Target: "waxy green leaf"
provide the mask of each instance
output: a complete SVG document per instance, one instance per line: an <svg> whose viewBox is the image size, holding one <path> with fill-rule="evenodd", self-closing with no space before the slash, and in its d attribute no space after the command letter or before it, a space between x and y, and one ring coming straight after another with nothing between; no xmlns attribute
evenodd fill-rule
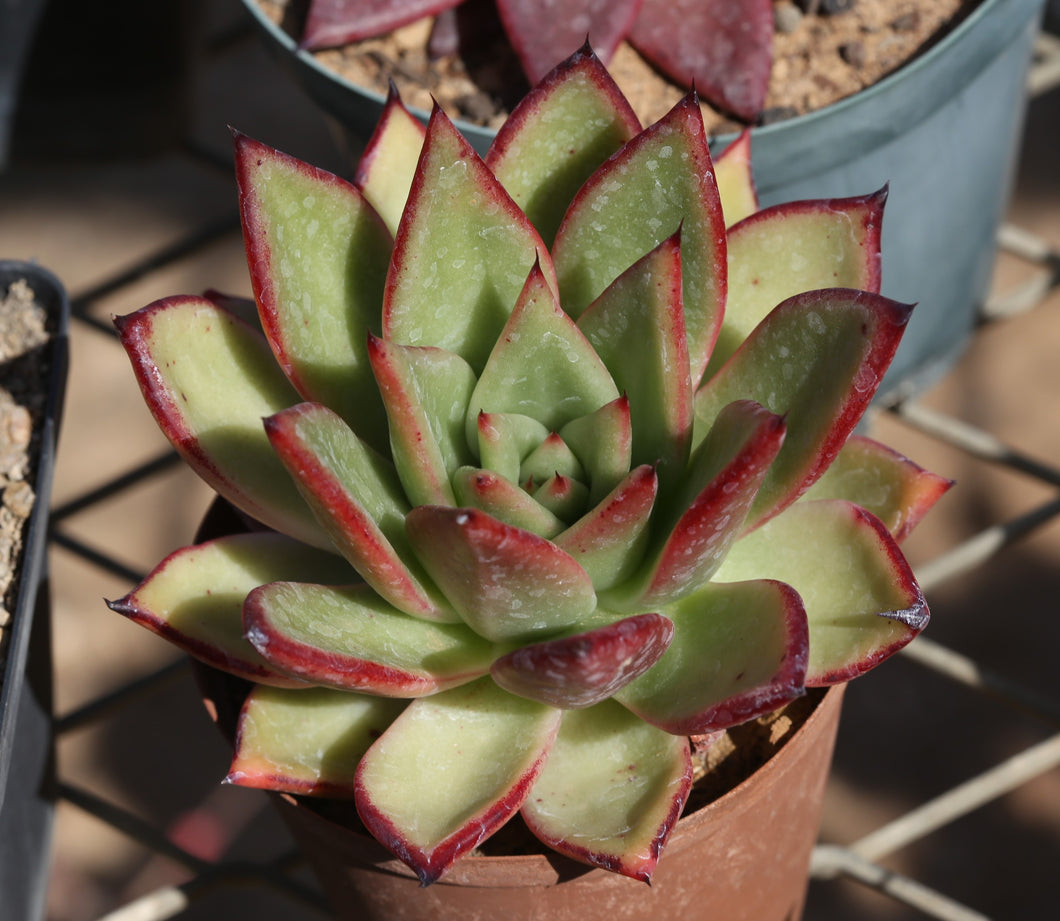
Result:
<svg viewBox="0 0 1060 921"><path fill-rule="evenodd" d="M423 885L436 881L457 858L474 848L513 816L527 797L556 735L562 711L506 693L487 678L434 696L413 701L362 759L356 775L357 810L371 833L418 874Z"/></svg>
<svg viewBox="0 0 1060 921"><path fill-rule="evenodd" d="M546 630L557 630L574 624L595 610L596 598L589 575L573 558L545 539L524 530L511 527L476 509L420 506L412 510L407 519L408 537L425 568L465 621L480 635L496 641L529 637Z"/></svg>
<svg viewBox="0 0 1060 921"><path fill-rule="evenodd" d="M573 420L559 430L559 435L570 447L585 468L590 490L589 503L596 506L630 471L632 452L632 429L628 396L623 395L595 412Z"/></svg>
<svg viewBox="0 0 1060 921"><path fill-rule="evenodd" d="M481 465L514 483L519 483L522 460L549 436L549 430L541 422L528 416L516 413L488 413L480 411L477 416L477 440Z"/></svg>
<svg viewBox="0 0 1060 921"><path fill-rule="evenodd" d="M724 215L726 227L732 227L760 209L753 177L751 155L751 129L745 128L713 161L715 175Z"/></svg>
<svg viewBox="0 0 1060 921"><path fill-rule="evenodd" d="M584 182L610 156L640 131L640 122L604 66L590 49L584 48L559 65L521 100L497 133L485 161L521 209L527 214L547 245L551 245L567 205Z"/></svg>
<svg viewBox="0 0 1060 921"><path fill-rule="evenodd" d="M285 581L261 585L247 595L243 612L244 628L248 641L268 660L284 671L316 684L395 697L418 697L468 682L486 673L494 655L493 647L461 623L436 623L409 617L385 602L366 585L332 586Z"/></svg>
<svg viewBox="0 0 1060 921"><path fill-rule="evenodd" d="M665 608L664 612L675 624L675 639L655 667L615 695L616 699L647 722L678 735L700 734L739 724L783 705L803 693L807 666L807 616L797 592L782 582L759 580L727 584L710 582L695 593ZM731 576L725 569L719 579Z"/></svg>
<svg viewBox="0 0 1060 921"><path fill-rule="evenodd" d="M590 709L566 712L548 759L520 813L531 830L541 841L571 858L649 882L664 844L680 816L691 787L692 770L688 740L652 727L611 701L605 701Z"/></svg>
<svg viewBox="0 0 1060 921"><path fill-rule="evenodd" d="M540 259L550 286L556 289L547 250L533 226L440 108L436 107L428 124L426 141L395 243L395 254L387 280L383 312L384 337L400 344L439 347L461 355L477 372L482 368L521 291L531 267Z"/></svg>
<svg viewBox="0 0 1060 921"><path fill-rule="evenodd" d="M355 771L363 755L408 704L403 700L352 693L329 688L277 689L258 685L252 689L243 706L238 720L234 757L225 782L241 786L344 799L353 796Z"/></svg>
<svg viewBox="0 0 1060 921"><path fill-rule="evenodd" d="M172 296L114 321L148 406L160 428L188 464L209 486L250 516L283 533L314 546L331 549L331 545L270 446L259 420L299 401L299 397L278 368L262 334L205 298Z"/></svg>
<svg viewBox="0 0 1060 921"><path fill-rule="evenodd" d="M556 236L553 252L563 308L576 319L623 271L680 229L685 319L692 380L698 382L706 366L722 320L726 288L726 250L724 222L698 102L690 94L667 115L628 143L589 179L573 201Z"/></svg>
<svg viewBox="0 0 1060 921"><path fill-rule="evenodd" d="M791 585L802 598L809 621L809 659L806 685L822 685L849 680L871 668L909 642L928 623L928 608L907 561L882 523L871 514L850 503L837 500L797 503L738 542L732 549L717 576L718 580L778 579Z"/></svg>
<svg viewBox="0 0 1060 921"><path fill-rule="evenodd" d="M814 483L800 501L823 499L844 499L864 508L880 519L897 541L903 540L952 485L953 481L930 472L890 448L864 436L852 435L824 475Z"/></svg>
<svg viewBox="0 0 1060 921"><path fill-rule="evenodd" d="M760 489L746 526L751 527L778 513L796 499L824 472L857 424L874 395L898 345L912 308L872 293L845 289L825 289L798 294L777 306L714 377L710 378L697 393L695 440L701 442L722 409L736 399L752 399L784 418L788 432L783 446Z"/></svg>
<svg viewBox="0 0 1060 921"><path fill-rule="evenodd" d="M272 446L334 544L367 583L388 602L407 614L432 620L451 621L459 620L426 578L405 539L404 520L409 508L394 466L364 443L339 416L320 404L300 404L264 420L266 431Z"/></svg>
<svg viewBox="0 0 1060 921"><path fill-rule="evenodd" d="M854 288L878 293L881 279L880 252L883 211L887 193L886 187L873 195L842 199L802 201L782 204L759 211L728 230L728 293L724 321L711 360L709 374L720 367L776 305L800 292L823 288Z"/></svg>
<svg viewBox="0 0 1060 921"><path fill-rule="evenodd" d="M354 177L354 183L383 220L392 235L396 235L401 216L406 204L425 136L425 127L404 106L392 82L380 119L358 162Z"/></svg>
<svg viewBox="0 0 1060 921"><path fill-rule="evenodd" d="M301 686L305 683L264 660L244 637L241 608L248 593L265 581L300 578L326 583L348 582L353 574L348 564L338 556L317 550L272 531L229 536L178 550L161 562L132 592L117 601L107 602L111 609L146 627L212 667L261 683L282 686Z"/></svg>
<svg viewBox="0 0 1060 921"><path fill-rule="evenodd" d="M578 320L578 325L611 373L616 385L629 398L633 437L632 462L658 464L662 479L678 476L687 460L691 438L693 413L691 377L684 370L689 365L682 297L680 234L673 235L643 257L613 281Z"/></svg>
<svg viewBox="0 0 1060 921"><path fill-rule="evenodd" d="M357 188L335 176L237 133L234 153L243 230L253 288L266 335L282 368L304 399L325 403L345 418L358 433L377 448L385 447L385 425L382 407L367 358L365 330L381 331L380 310L392 244L391 233Z"/></svg>
<svg viewBox="0 0 1060 921"><path fill-rule="evenodd" d="M466 467L457 471L453 478L453 486L458 504L476 508L506 524L550 539L564 529L564 522L524 489L506 478L485 469Z"/></svg>

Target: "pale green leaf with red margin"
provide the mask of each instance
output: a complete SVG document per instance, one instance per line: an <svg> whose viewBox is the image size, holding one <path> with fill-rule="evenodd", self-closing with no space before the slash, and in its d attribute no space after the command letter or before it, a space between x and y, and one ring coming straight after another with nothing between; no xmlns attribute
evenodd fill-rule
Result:
<svg viewBox="0 0 1060 921"><path fill-rule="evenodd" d="M499 642L527 637L572 626L593 612L597 599L588 573L570 556L542 537L503 523L476 509L420 506L412 510L407 519L408 538L423 565L463 619L477 634Z"/></svg>
<svg viewBox="0 0 1060 921"><path fill-rule="evenodd" d="M604 66L589 49L583 49L559 65L522 99L499 129L485 161L521 209L526 213L546 244L551 245L566 208L582 184L610 156L640 131L640 122Z"/></svg>
<svg viewBox="0 0 1060 921"><path fill-rule="evenodd" d="M476 418L477 440L469 442L477 445L482 466L504 477L514 484L519 482L522 459L530 454L534 448L548 437L550 431L540 421L518 413L488 413L480 411ZM468 413L468 429L475 414Z"/></svg>
<svg viewBox="0 0 1060 921"><path fill-rule="evenodd" d="M424 146L395 242L394 256L387 279L383 311L384 337L398 344L438 347L459 354L478 372L482 368L521 291L532 266L539 259L550 286L555 289L553 272L545 245L531 223L440 108L436 107L429 121Z"/></svg>
<svg viewBox="0 0 1060 921"><path fill-rule="evenodd" d="M564 529L564 521L516 483L487 469L466 467L455 472L452 483L457 504L478 509L506 524L550 539Z"/></svg>
<svg viewBox="0 0 1060 921"><path fill-rule="evenodd" d="M575 319L627 268L680 229L685 319L692 381L698 382L705 368L723 317L726 287L726 243L722 210L713 174L701 112L694 96L687 96L655 124L633 139L593 174L574 199L557 234L553 251L563 308Z"/></svg>
<svg viewBox="0 0 1060 921"><path fill-rule="evenodd" d="M377 449L385 447L385 420L366 354L366 330L380 331L383 291L393 240L384 223L355 186L329 173L237 133L234 146L244 239L253 289L264 330L281 367L304 399L324 403L337 412Z"/></svg>
<svg viewBox="0 0 1060 921"><path fill-rule="evenodd" d="M611 373L616 385L629 399L632 428L632 464L657 463L662 480L677 478L689 457L693 415L691 376L683 371L690 365L683 312L680 234L675 234L636 262L607 287L579 319L577 324Z"/></svg>
<svg viewBox="0 0 1060 921"><path fill-rule="evenodd" d="M408 704L404 700L352 693L329 688L281 689L258 685L252 688L244 703L237 723L234 757L224 782L240 786L332 798L349 798L353 796L355 771L363 755Z"/></svg>
<svg viewBox="0 0 1060 921"><path fill-rule="evenodd" d="M436 881L456 859L476 847L513 816L524 803L553 743L563 711L508 694L487 678L434 696L413 701L361 760L355 777L357 810L368 829L380 842L415 871L424 885Z"/></svg>
<svg viewBox="0 0 1060 921"><path fill-rule="evenodd" d="M883 213L887 192L886 187L875 194L851 198L784 203L757 212L728 229L728 294L724 319L708 371L708 376L720 367L776 305L801 292L824 288L850 288L879 293L881 278L880 251Z"/></svg>
<svg viewBox="0 0 1060 921"><path fill-rule="evenodd" d="M495 654L492 644L482 639L461 623L437 623L407 616L383 600L366 585L331 586L290 581L279 581L261 585L248 594L243 609L244 630L248 640L269 663L310 683L394 697L418 697L463 684L486 673Z"/></svg>
<svg viewBox="0 0 1060 921"><path fill-rule="evenodd" d="M295 578L312 579L324 583L348 582L354 574L345 560L272 531L228 536L178 550L167 557L131 592L108 607L145 627L209 665L258 683L300 687L304 682L273 666L259 655L243 635L242 608L246 595L263 582Z"/></svg>
<svg viewBox="0 0 1060 921"><path fill-rule="evenodd" d="M589 709L566 712L546 764L522 808L522 816L533 833L548 846L579 861L603 867L640 881L650 881L660 853L681 812L691 787L692 770L688 740L652 727L609 699Z"/></svg>
<svg viewBox="0 0 1060 921"><path fill-rule="evenodd" d="M714 169L726 225L730 228L759 210L757 190L754 182L751 155L751 129L745 128L721 153L714 157Z"/></svg>
<svg viewBox="0 0 1060 921"><path fill-rule="evenodd" d="M864 413L894 355L912 308L873 293L846 289L826 289L799 294L779 304L753 332L728 362L696 393L696 442L703 440L722 408L737 399L752 399L785 419L787 430L785 442L762 485L749 516L747 528L755 526L794 502L828 467Z"/></svg>
<svg viewBox="0 0 1060 921"><path fill-rule="evenodd" d="M806 492L800 501L810 501L818 499L846 499L879 517L898 542L904 540L933 506L953 486L953 481L926 470L894 450L870 438L859 435L852 435L823 476Z"/></svg>
<svg viewBox="0 0 1060 921"><path fill-rule="evenodd" d="M590 489L589 504L596 505L630 472L632 451L632 430L628 397L623 395L593 413L574 419L559 430L560 436L573 450L585 468Z"/></svg>
<svg viewBox="0 0 1060 921"><path fill-rule="evenodd" d="M265 419L265 428L271 444L334 545L360 575L378 594L406 614L431 620L454 621L458 619L426 577L406 541L404 523L409 506L393 463L370 448L339 416L321 404L304 403Z"/></svg>
<svg viewBox="0 0 1060 921"><path fill-rule="evenodd" d="M474 372L460 356L438 348L401 346L392 342L372 337L369 341L369 355L386 410L389 425L391 457L411 505L455 503L449 478L455 470L470 463L472 459L465 437L464 424L469 400L476 382Z"/></svg>
<svg viewBox="0 0 1060 921"><path fill-rule="evenodd" d="M809 624L809 658L806 685L820 685L845 681L862 674L909 642L928 623L928 607L910 568L892 537L879 519L855 505L838 499L797 503L736 543L716 576L717 580L776 579L792 585L804 602Z"/></svg>
<svg viewBox="0 0 1060 921"><path fill-rule="evenodd" d="M395 236L407 200L425 136L425 129L422 123L409 112L402 102L392 83L379 121L358 162L353 181L383 220L391 234Z"/></svg>
<svg viewBox="0 0 1060 921"><path fill-rule="evenodd" d="M331 549L330 543L269 444L260 420L301 400L277 365L263 335L233 314L203 297L180 296L159 300L134 313L114 320L147 404L161 430L192 469L214 490L247 514L274 529L316 547Z"/></svg>

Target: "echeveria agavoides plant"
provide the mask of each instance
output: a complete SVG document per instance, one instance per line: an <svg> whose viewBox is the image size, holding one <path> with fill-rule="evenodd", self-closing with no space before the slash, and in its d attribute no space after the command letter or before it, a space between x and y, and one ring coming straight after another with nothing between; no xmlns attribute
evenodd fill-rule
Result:
<svg viewBox="0 0 1060 921"><path fill-rule="evenodd" d="M774 21L773 0L561 0L374 0L365 3L348 0L311 0L300 43L303 48L317 50L380 36L419 19L434 17L430 47L441 52L479 41L490 16L499 18L500 26L531 85L541 80L559 60L588 40L605 65L622 41L627 41L651 64L681 87L694 87L707 100L724 111L752 123L763 110L772 67Z"/></svg>
<svg viewBox="0 0 1060 921"><path fill-rule="evenodd" d="M643 131L601 63L586 49L557 68L519 105L483 162L439 109L424 129L393 95L350 183L237 133L234 152L245 240L259 327L238 318L233 297L169 297L115 321L150 409L182 456L219 494L263 527L175 551L113 608L168 638L204 662L254 682L239 721L231 783L352 799L367 829L429 883L518 812L542 843L578 859L647 881L690 792L690 737L714 732L776 709L805 691L858 676L913 639L929 612L898 544L949 484L854 430L894 353L911 309L877 294L883 194L757 209L745 135L713 163L694 96Z"/></svg>

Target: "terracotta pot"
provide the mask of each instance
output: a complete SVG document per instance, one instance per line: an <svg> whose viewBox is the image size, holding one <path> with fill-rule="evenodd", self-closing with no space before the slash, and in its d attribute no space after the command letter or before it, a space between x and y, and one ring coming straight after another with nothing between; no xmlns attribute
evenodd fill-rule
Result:
<svg viewBox="0 0 1060 921"><path fill-rule="evenodd" d="M844 685L810 692L799 724L789 730L768 760L721 795L680 820L667 843L650 886L611 872L592 868L553 852L507 856L467 856L457 861L440 881L423 889L414 873L360 828L352 805L277 794L271 796L341 921L456 921L615 921L723 919L729 921L799 921L808 883L808 866L818 830L821 807L839 721ZM249 683L195 662L200 692L211 716L230 741ZM211 506L197 532L196 542L246 529L248 523L228 504L218 499Z"/></svg>
<svg viewBox="0 0 1060 921"><path fill-rule="evenodd" d="M664 851L651 886L599 869L591 869L559 855L469 856L458 861L438 883L422 889L414 873L371 838L330 821L291 797L275 797L276 805L320 881L339 919L362 921L425 921L429 919L503 919L507 921L590 921L594 919L724 919L728 921L797 921L801 916L807 886L809 858L817 835L820 810L839 718L843 687L831 688L786 745L742 784L680 821Z"/></svg>

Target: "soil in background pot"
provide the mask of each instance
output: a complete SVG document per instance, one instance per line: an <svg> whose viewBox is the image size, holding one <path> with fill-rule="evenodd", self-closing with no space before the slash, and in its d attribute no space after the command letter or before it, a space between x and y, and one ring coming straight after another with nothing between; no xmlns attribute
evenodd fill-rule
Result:
<svg viewBox="0 0 1060 921"><path fill-rule="evenodd" d="M769 93L759 124L771 123L819 109L874 84L930 48L979 5L980 0L776 0L775 7L774 61ZM503 34L483 37L472 49L431 61L426 50L432 21L428 18L381 37L314 53L318 63L349 81L385 97L392 77L406 104L429 112L435 98L451 117L496 130L529 87ZM621 44L607 67L645 125L655 122L679 100L686 90L663 78L626 43ZM255 0L269 17L297 40L304 21L307 0ZM710 136L738 131L743 125L703 103L704 117Z"/></svg>

